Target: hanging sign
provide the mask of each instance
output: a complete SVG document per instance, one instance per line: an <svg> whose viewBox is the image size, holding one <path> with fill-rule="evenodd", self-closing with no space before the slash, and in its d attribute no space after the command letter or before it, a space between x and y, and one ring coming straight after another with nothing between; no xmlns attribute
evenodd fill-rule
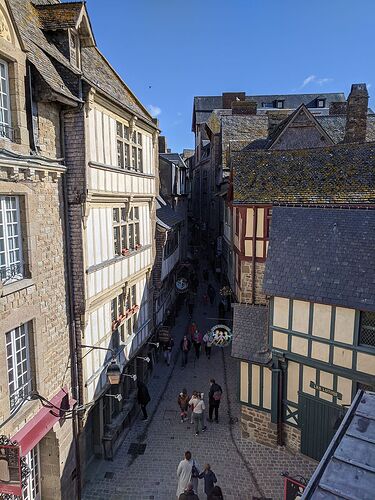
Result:
<svg viewBox="0 0 375 500"><path fill-rule="evenodd" d="M290 477L284 477L284 500L295 500L302 497L302 495L305 489L306 485Z"/></svg>
<svg viewBox="0 0 375 500"><path fill-rule="evenodd" d="M338 392L320 385L319 385L312 381L310 381L310 388L323 392L337 398L338 400L342 400L342 394Z"/></svg>
<svg viewBox="0 0 375 500"><path fill-rule="evenodd" d="M175 286L178 293L185 293L188 289L188 281L187 279L182 277L182 278L177 279Z"/></svg>
<svg viewBox="0 0 375 500"><path fill-rule="evenodd" d="M24 457L21 458L20 453L20 447L17 442L9 440L6 436L0 436L0 498L5 499L22 498L22 489L28 476L30 471L26 464Z"/></svg>
<svg viewBox="0 0 375 500"><path fill-rule="evenodd" d="M229 345L232 339L232 333L230 329L230 328L225 325L219 324L220 325L215 325L210 331L210 338L212 341L213 345L221 347L225 347L225 346Z"/></svg>

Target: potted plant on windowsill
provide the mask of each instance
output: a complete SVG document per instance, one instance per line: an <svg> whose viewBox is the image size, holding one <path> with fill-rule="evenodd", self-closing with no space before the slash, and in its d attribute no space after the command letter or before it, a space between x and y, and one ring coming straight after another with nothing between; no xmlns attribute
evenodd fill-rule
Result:
<svg viewBox="0 0 375 500"><path fill-rule="evenodd" d="M128 248L123 248L125 249L122 249L121 253L124 257L125 256L130 254L130 252Z"/></svg>
<svg viewBox="0 0 375 500"><path fill-rule="evenodd" d="M142 245L139 243L138 242L135 246L135 250L138 250L142 248Z"/></svg>

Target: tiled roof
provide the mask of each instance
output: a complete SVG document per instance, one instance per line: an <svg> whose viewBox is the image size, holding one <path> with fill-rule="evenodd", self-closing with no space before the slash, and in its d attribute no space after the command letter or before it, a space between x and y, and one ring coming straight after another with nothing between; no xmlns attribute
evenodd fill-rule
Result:
<svg viewBox="0 0 375 500"><path fill-rule="evenodd" d="M63 3L42 5L38 5L37 8L39 14L39 18L43 29L48 30L75 28L84 4L83 2L71 2L67 3Z"/></svg>
<svg viewBox="0 0 375 500"><path fill-rule="evenodd" d="M240 204L276 204L280 203L305 204L320 204L375 203L375 143L349 144L336 145L324 148L300 150L269 150L233 152L231 160L231 164L233 171L233 202Z"/></svg>
<svg viewBox="0 0 375 500"><path fill-rule="evenodd" d="M83 75L86 80L103 93L107 94L120 104L140 115L145 119L152 123L152 119L148 112L129 90L127 86L96 47L86 47L81 49L81 60Z"/></svg>
<svg viewBox="0 0 375 500"><path fill-rule="evenodd" d="M183 221L183 216L172 209L169 204L162 205L158 203L159 208L156 209L157 222L161 222L163 227L167 226L171 228L176 225Z"/></svg>
<svg viewBox="0 0 375 500"><path fill-rule="evenodd" d="M367 209L350 209L286 207L274 207L272 217L270 238L263 287L264 292L268 295L285 297L364 310L375 311L375 210Z"/></svg>
<svg viewBox="0 0 375 500"><path fill-rule="evenodd" d="M232 357L248 361L265 364L270 360L270 351L268 347L268 335L267 331L268 317L268 307L259 305L234 304L232 352L231 353Z"/></svg>
<svg viewBox="0 0 375 500"><path fill-rule="evenodd" d="M306 500L349 500L373 500L375 489L375 443L374 439L375 425L375 393L370 391L364 392L360 391L355 398L326 452L309 482L302 498Z"/></svg>

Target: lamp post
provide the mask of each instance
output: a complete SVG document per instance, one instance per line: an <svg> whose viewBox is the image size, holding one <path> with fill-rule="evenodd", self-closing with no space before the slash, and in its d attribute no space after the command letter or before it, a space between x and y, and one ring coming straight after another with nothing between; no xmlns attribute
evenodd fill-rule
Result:
<svg viewBox="0 0 375 500"><path fill-rule="evenodd" d="M100 346L84 345L82 343L81 347L85 348L89 348L93 350L104 350L112 352L112 359L110 364L108 365L106 373L108 381L110 385L116 385L120 384L121 376L121 369L116 360L116 354L114 350L110 348L98 347Z"/></svg>
<svg viewBox="0 0 375 500"><path fill-rule="evenodd" d="M137 356L137 359L140 359L148 363L150 362L150 358L148 356L146 357Z"/></svg>
<svg viewBox="0 0 375 500"><path fill-rule="evenodd" d="M159 344L160 346L159 342L148 342L149 345L153 345L157 347L155 348L159 348Z"/></svg>

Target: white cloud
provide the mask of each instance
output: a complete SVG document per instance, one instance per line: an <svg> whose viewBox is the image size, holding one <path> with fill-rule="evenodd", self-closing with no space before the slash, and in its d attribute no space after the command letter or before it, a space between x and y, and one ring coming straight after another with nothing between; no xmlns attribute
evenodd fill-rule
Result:
<svg viewBox="0 0 375 500"><path fill-rule="evenodd" d="M332 81L332 78L319 78L315 75L310 75L304 79L300 88L302 89L303 88L312 83L314 83L321 86L327 83Z"/></svg>
<svg viewBox="0 0 375 500"><path fill-rule="evenodd" d="M162 112L160 107L150 104L149 107L150 114L155 117L159 116Z"/></svg>
<svg viewBox="0 0 375 500"><path fill-rule="evenodd" d="M367 83L367 89L370 89L372 85L371 83Z"/></svg>

